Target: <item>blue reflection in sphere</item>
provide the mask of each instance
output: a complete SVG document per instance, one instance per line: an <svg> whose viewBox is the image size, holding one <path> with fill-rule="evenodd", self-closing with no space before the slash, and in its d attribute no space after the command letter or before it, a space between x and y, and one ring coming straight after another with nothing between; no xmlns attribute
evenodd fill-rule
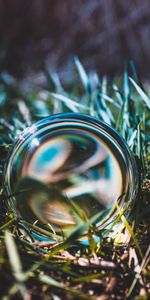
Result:
<svg viewBox="0 0 150 300"><path fill-rule="evenodd" d="M134 200L137 188L137 173L134 158L125 141L118 135L116 131L109 126L87 115L67 113L50 116L40 121L25 130L14 146L6 171L6 176L7 194L13 194L17 189L21 189L25 188L23 179L28 177L33 179L31 190L12 198L9 203L15 214L19 215L22 219L32 224L37 223L38 227L49 231L55 232L58 236L62 234L66 237L74 230L76 226L81 225L100 212L106 212L96 220L96 226L99 228L106 226L111 219L116 213L116 201L122 195L119 205L128 207ZM37 230L36 235L42 236Z"/></svg>

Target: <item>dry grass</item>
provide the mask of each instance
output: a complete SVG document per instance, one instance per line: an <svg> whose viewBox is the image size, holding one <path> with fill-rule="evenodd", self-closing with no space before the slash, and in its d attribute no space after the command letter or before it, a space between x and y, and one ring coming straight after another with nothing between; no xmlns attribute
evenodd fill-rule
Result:
<svg viewBox="0 0 150 300"><path fill-rule="evenodd" d="M149 97L140 83L132 63L130 63L129 69L124 72L123 76L115 78L112 82L108 82L106 77L100 79L94 71L87 74L77 58L75 62L78 74L74 74L75 79L67 82L66 87L62 86L57 74L52 74L47 70L45 75L48 83L44 86L37 86L32 89L18 85L17 81L8 74L4 73L0 75L0 148L1 153L0 160L0 178L1 182L0 197L1 214L0 241L0 283L1 299L5 300L12 299L51 299L55 300L64 299L91 299L96 300L119 299L126 299L147 300L149 293L149 276L150 272L149 263L150 250L149 243L149 215L148 192L149 188L148 177L148 160L149 156L147 135L149 123L148 116ZM15 138L31 123L53 113L66 112L66 111L87 113L105 121L115 128L125 138L134 154L138 165L140 181L138 197L131 215L131 220L127 220L122 209L118 206L118 218L116 224L112 224L117 227L115 235L104 229L99 232L100 240L97 244L93 238L95 231L91 221L88 225L89 246L78 245L74 246L75 242L82 233L85 228L80 227L65 241L52 244L48 242L38 242L31 237L23 220L16 219L6 205L7 200L4 191L5 164Z"/></svg>

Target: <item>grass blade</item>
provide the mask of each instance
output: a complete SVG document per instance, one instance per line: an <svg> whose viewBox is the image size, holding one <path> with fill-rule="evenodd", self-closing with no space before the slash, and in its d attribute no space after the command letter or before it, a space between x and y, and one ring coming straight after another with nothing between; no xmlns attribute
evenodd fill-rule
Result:
<svg viewBox="0 0 150 300"><path fill-rule="evenodd" d="M130 77L129 78L129 79L135 88L138 93L146 104L149 109L150 109L150 99L146 94L136 82Z"/></svg>

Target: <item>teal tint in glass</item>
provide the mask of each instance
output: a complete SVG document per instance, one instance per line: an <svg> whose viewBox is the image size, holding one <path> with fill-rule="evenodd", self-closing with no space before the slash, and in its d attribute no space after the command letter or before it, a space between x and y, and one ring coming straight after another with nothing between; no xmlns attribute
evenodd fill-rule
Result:
<svg viewBox="0 0 150 300"><path fill-rule="evenodd" d="M85 222L100 212L106 211L102 218L101 215L96 223L97 227L101 228L107 225L116 214L116 202L119 196L123 195L120 201L120 206L125 207L129 207L133 202L135 198L137 189L137 170L134 158L125 141L118 135L116 131L106 124L98 121L90 116L72 113L68 113L50 116L36 123L24 131L14 146L9 162L6 169L6 178L7 194L14 194L17 190L20 193L10 199L9 203L15 215L32 224L36 223L39 228L35 230L34 237L42 239L41 229L45 232L54 232L59 236L63 235L65 237L69 235L75 227Z"/></svg>

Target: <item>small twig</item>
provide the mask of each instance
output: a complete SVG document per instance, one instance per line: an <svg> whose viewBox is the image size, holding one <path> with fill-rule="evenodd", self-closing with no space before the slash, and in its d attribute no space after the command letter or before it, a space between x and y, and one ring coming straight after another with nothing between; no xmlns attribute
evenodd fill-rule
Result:
<svg viewBox="0 0 150 300"><path fill-rule="evenodd" d="M22 269L21 260L20 260L18 252L12 234L8 231L6 231L5 234L5 241L7 250L10 263L14 277L15 277L16 283L21 294L24 300L30 300L31 298L28 292L24 283L26 279Z"/></svg>
<svg viewBox="0 0 150 300"><path fill-rule="evenodd" d="M138 279L140 278L141 274L141 273L147 262L147 260L150 261L150 256L149 258L150 250L150 244L143 259L140 267L139 268L137 274L136 272L136 276L131 285L129 289L127 295L127 297L128 299L131 294L136 284Z"/></svg>

